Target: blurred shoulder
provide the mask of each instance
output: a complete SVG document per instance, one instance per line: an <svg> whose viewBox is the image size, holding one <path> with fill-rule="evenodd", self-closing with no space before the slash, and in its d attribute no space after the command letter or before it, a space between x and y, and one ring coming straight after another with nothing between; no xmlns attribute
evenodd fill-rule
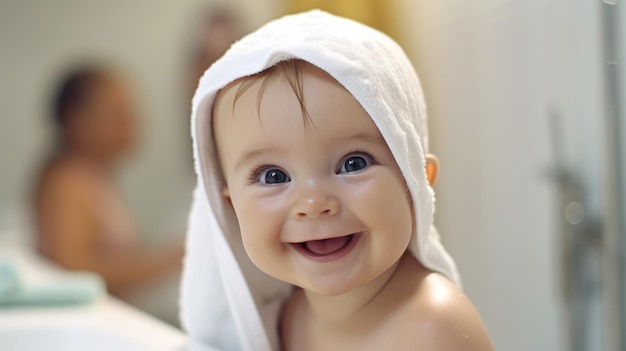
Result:
<svg viewBox="0 0 626 351"><path fill-rule="evenodd" d="M60 157L53 160L44 167L40 175L41 183L71 188L78 188L88 186L95 181L96 177L93 175L96 173L89 169L84 163L69 157Z"/></svg>
<svg viewBox="0 0 626 351"><path fill-rule="evenodd" d="M460 289L441 274L431 272L424 275L418 284L415 294L406 317L412 333L408 333L409 338L415 338L411 343L419 348L425 348L429 350L446 351L460 350L473 351L483 351L494 350L494 347L482 320L471 302Z"/></svg>
<svg viewBox="0 0 626 351"><path fill-rule="evenodd" d="M71 202L71 199L82 198L90 195L97 186L95 177L88 171L72 160L62 159L57 159L48 163L41 171L38 178L35 195L38 201L53 200L56 202L63 199Z"/></svg>

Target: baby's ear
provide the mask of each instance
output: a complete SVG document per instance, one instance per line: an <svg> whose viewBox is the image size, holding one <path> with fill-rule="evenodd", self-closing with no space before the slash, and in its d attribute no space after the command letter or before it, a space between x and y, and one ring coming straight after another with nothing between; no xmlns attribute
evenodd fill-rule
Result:
<svg viewBox="0 0 626 351"><path fill-rule="evenodd" d="M426 156L425 154L426 168L426 173L427 179L431 187L434 186L435 183L437 179L439 168L439 162L436 156L432 154L427 154Z"/></svg>
<svg viewBox="0 0 626 351"><path fill-rule="evenodd" d="M222 189L221 194L223 199L226 203L228 205L231 207L232 207L232 203L231 199L230 192L227 186L226 186Z"/></svg>
<svg viewBox="0 0 626 351"><path fill-rule="evenodd" d="M223 199L230 203L231 199L229 190L227 186L225 186L222 190L221 192Z"/></svg>

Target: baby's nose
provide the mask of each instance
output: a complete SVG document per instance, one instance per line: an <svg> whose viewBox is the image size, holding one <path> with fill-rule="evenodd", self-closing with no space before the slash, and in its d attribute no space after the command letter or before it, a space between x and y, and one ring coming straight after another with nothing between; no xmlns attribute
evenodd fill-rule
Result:
<svg viewBox="0 0 626 351"><path fill-rule="evenodd" d="M297 198L292 209L292 214L294 218L299 219L315 218L334 215L340 210L340 204L336 197L321 187L319 186L311 186L300 190Z"/></svg>

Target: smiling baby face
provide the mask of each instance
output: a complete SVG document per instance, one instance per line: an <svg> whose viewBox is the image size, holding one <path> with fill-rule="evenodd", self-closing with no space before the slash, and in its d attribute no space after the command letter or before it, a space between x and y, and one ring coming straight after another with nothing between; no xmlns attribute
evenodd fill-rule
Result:
<svg viewBox="0 0 626 351"><path fill-rule="evenodd" d="M373 280L394 266L406 250L411 236L413 223L410 197L401 173L390 150L373 121L351 94L325 72L303 61L279 63L293 67L290 74L286 70L274 72L274 77L245 78L232 83L220 91L214 105L213 127L219 160L226 183L224 195L232 204L238 220L245 249L252 261L262 270L273 277L320 294L331 295L342 294ZM289 74L298 79L288 80Z"/></svg>

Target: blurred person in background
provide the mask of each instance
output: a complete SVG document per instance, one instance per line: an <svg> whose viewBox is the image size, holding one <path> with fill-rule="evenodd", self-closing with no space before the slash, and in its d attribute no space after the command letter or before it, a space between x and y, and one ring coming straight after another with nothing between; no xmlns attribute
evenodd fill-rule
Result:
<svg viewBox="0 0 626 351"><path fill-rule="evenodd" d="M121 160L131 152L136 141L136 111L132 97L127 85L120 75L99 67L85 67L71 72L59 85L54 100L53 120L56 128L56 145L41 169L35 189L34 205L37 231L37 250L44 257L67 269L93 271L103 277L110 293L129 302L141 295L141 290L180 271L184 248L182 236L170 244L150 251L141 246L139 234L116 186L113 175Z"/></svg>
<svg viewBox="0 0 626 351"><path fill-rule="evenodd" d="M233 42L240 38L240 31L237 17L232 11L225 8L211 7L204 12L200 20L200 28L194 35L198 36L193 40L191 54L189 96L191 97L197 88L199 80L207 68L214 62L223 55Z"/></svg>
<svg viewBox="0 0 626 351"><path fill-rule="evenodd" d="M237 14L232 10L224 6L211 6L202 10L199 17L194 20L195 24L190 35L189 48L186 60L189 66L186 67L185 86L187 97L185 100L185 110L182 116L187 125L184 129L185 135L185 139L189 141L188 149L184 155L189 158L190 164L193 164L191 149L191 141L189 132L190 126L188 125L191 112L191 104L189 104L197 88L200 79L208 67L209 67L227 51L231 44L240 38L242 33Z"/></svg>

